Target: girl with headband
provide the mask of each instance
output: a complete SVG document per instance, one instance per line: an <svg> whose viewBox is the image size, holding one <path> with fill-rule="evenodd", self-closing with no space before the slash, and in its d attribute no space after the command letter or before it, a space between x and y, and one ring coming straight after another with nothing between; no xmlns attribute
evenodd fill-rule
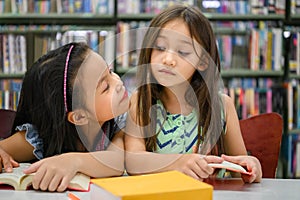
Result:
<svg viewBox="0 0 300 200"><path fill-rule="evenodd" d="M93 51L85 43L70 43L48 53L37 60L28 70L25 75L22 86L20 99L12 131L13 135L4 140L0 141L0 147L1 164L6 171L11 171L13 167L17 167L19 162L37 161L23 172L28 173L36 172L33 182L33 189L53 191L64 191L76 173L80 172L92 177L99 177L118 176L123 174L124 170L123 134L122 129L125 124L123 114L127 111L129 104L128 94L119 76L111 71L101 56Z"/></svg>

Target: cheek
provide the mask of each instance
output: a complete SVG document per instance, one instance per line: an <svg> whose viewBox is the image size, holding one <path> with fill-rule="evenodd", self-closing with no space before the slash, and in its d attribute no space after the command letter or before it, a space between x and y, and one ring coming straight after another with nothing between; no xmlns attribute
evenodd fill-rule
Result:
<svg viewBox="0 0 300 200"><path fill-rule="evenodd" d="M98 121L102 121L100 122L106 121L112 118L112 109L113 105L111 99L103 97L99 98L96 97L95 100L95 110L97 117Z"/></svg>
<svg viewBox="0 0 300 200"><path fill-rule="evenodd" d="M191 76L195 73L196 69L192 66L186 66L186 67L181 69L181 75L187 80L191 77L193 77Z"/></svg>
<svg viewBox="0 0 300 200"><path fill-rule="evenodd" d="M192 55L190 56L189 56L185 58L183 58L183 63L184 61L186 66L187 65L191 66L195 69L199 63L199 59L196 55Z"/></svg>

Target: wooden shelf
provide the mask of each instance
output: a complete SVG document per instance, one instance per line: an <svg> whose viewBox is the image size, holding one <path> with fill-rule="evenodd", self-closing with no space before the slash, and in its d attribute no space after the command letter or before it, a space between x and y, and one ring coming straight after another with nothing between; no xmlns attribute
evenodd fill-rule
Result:
<svg viewBox="0 0 300 200"><path fill-rule="evenodd" d="M293 130L288 130L288 134L300 134L300 129L291 129Z"/></svg>
<svg viewBox="0 0 300 200"><path fill-rule="evenodd" d="M57 13L41 14L32 13L24 14L17 14L3 13L5 14L1 14L1 18L0 25L3 24L3 25L7 24L14 25L12 24L19 25L32 25L30 24L39 25L47 24L50 25L70 25L68 24L77 25L87 25L85 24L93 25L115 25L115 20L113 16L114 15L110 15L100 14L102 15L88 13L86 14L55 14Z"/></svg>
<svg viewBox="0 0 300 200"><path fill-rule="evenodd" d="M257 71L245 69L233 69L229 70L225 70L221 71L221 74L222 78L243 78L241 77L250 78L280 78L283 76L284 72L282 71ZM129 68L118 67L117 68L116 72L121 74L130 73L134 73L136 72L136 68L128 67Z"/></svg>
<svg viewBox="0 0 300 200"><path fill-rule="evenodd" d="M6 74L0 73L0 79L23 79L24 75L24 73L9 74Z"/></svg>
<svg viewBox="0 0 300 200"><path fill-rule="evenodd" d="M284 15L272 14L264 15L246 14L229 14L211 13L204 13L204 14L209 20L226 21L271 21L284 20L285 18L285 16Z"/></svg>
<svg viewBox="0 0 300 200"><path fill-rule="evenodd" d="M34 33L32 34L38 33L45 34L50 33L48 34L59 32L73 31L84 30L91 30L95 31L104 30L115 30L115 28L111 26L87 26L71 25L55 26L57 25L50 26L52 25L40 27L40 29L36 28L38 27L26 28L22 27L23 25L21 26L16 26L16 29L13 29L10 27L7 29L0 28L0 33L10 33L19 34Z"/></svg>
<svg viewBox="0 0 300 200"><path fill-rule="evenodd" d="M299 79L300 81L300 75L298 74L291 74L290 72L289 77L289 79Z"/></svg>
<svg viewBox="0 0 300 200"><path fill-rule="evenodd" d="M272 14L265 15L245 14L229 14L211 13L204 13L204 14L207 18L211 20L226 21L261 21L261 20L265 21L269 21L284 20L285 16L284 15ZM144 13L146 14L121 14L117 15L118 20L130 21L135 20L139 21L143 20L147 20L149 21L156 15L154 14L150 14Z"/></svg>
<svg viewBox="0 0 300 200"><path fill-rule="evenodd" d="M235 78L235 77L239 78L243 77L248 78L281 78L284 74L284 72L282 71L264 71L260 70L258 71L243 69L233 69L229 70L225 70L221 71L221 76L224 78Z"/></svg>
<svg viewBox="0 0 300 200"><path fill-rule="evenodd" d="M142 13L140 14L118 14L117 17L118 21L149 21L156 15L154 14Z"/></svg>

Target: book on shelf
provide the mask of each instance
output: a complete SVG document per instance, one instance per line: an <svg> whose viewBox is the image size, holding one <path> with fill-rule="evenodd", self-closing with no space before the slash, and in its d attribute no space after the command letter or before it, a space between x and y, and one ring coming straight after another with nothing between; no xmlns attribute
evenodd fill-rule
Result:
<svg viewBox="0 0 300 200"><path fill-rule="evenodd" d="M91 199L97 199L101 197L102 200L108 199L124 199L128 200L137 199L149 200L168 199L177 200L201 198L203 200L212 200L213 187L206 183L197 180L180 172L176 171L169 171L167 172L155 173L146 175L126 176L109 178L105 178L91 179Z"/></svg>
<svg viewBox="0 0 300 200"><path fill-rule="evenodd" d="M300 178L300 136L298 136L298 139L294 146L295 146L294 149L295 147L294 159L294 163L295 167L294 165L295 171L294 169L295 178Z"/></svg>
<svg viewBox="0 0 300 200"><path fill-rule="evenodd" d="M15 190L26 190L30 187L32 183L32 179L34 175L34 173L30 174L25 174L24 175L23 170L27 168L32 164L29 163L20 163L20 167L13 168L13 172L9 173L2 169L2 173L0 173L0 184L12 186ZM85 191L89 191L90 185L90 177L86 175L81 173L77 173L70 182L68 188L70 190Z"/></svg>

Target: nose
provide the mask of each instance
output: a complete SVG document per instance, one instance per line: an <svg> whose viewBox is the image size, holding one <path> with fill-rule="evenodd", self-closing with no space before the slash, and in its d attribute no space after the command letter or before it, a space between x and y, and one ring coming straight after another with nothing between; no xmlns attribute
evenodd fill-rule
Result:
<svg viewBox="0 0 300 200"><path fill-rule="evenodd" d="M124 86L123 82L120 77L116 74L114 72L114 76L113 76L115 84L116 84L116 89L118 92L121 91Z"/></svg>
<svg viewBox="0 0 300 200"><path fill-rule="evenodd" d="M169 66L174 67L176 66L176 62L174 53L170 51L166 51L162 61L164 65L165 65Z"/></svg>
<svg viewBox="0 0 300 200"><path fill-rule="evenodd" d="M123 91L122 90L124 86L123 82L119 79L116 84L116 88L117 92Z"/></svg>

